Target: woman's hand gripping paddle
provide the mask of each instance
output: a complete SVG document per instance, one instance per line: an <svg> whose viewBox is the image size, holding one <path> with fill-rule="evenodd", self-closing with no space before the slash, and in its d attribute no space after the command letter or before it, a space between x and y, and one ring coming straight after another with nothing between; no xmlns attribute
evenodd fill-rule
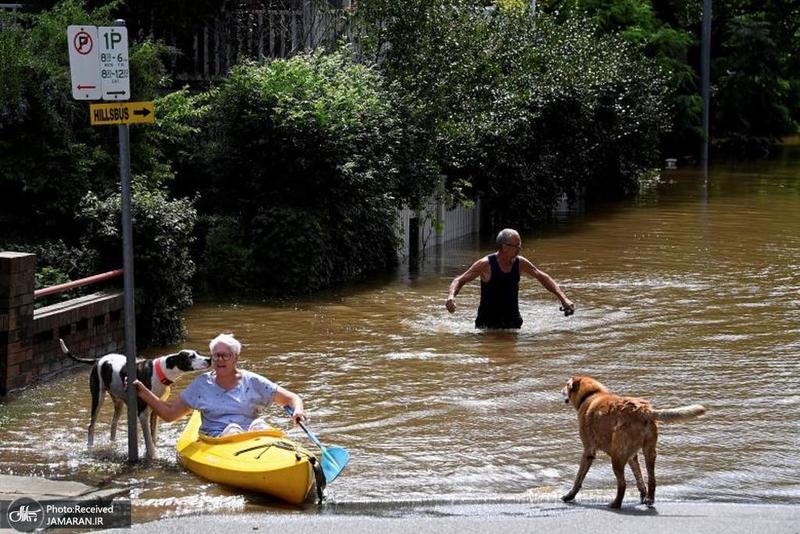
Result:
<svg viewBox="0 0 800 534"><path fill-rule="evenodd" d="M302 422L298 421L298 424L311 440L322 452L321 464L325 478L328 483L332 482L342 471L349 461L350 456L348 451L345 448L333 446L329 447L324 447L316 435L309 430ZM293 408L287 405L283 407L290 417L293 413Z"/></svg>

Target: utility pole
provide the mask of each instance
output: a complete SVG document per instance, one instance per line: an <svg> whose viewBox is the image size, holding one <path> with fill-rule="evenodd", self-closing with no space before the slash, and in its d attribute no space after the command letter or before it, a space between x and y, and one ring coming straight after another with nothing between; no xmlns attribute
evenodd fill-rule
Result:
<svg viewBox="0 0 800 534"><path fill-rule="evenodd" d="M703 107L702 119L703 125L703 143L701 157L701 163L707 178L709 154L710 132L710 55L711 33L712 0L703 0L703 7L702 34L701 59L701 76Z"/></svg>

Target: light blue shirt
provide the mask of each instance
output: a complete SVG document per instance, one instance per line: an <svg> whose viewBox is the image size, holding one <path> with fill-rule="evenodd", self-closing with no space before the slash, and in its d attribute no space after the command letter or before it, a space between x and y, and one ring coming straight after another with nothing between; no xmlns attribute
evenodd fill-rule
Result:
<svg viewBox="0 0 800 534"><path fill-rule="evenodd" d="M259 409L272 403L277 385L261 375L245 370L239 370L241 377L237 386L227 391L217 385L212 372L205 373L197 377L180 395L181 400L188 406L201 412L202 418L200 432L210 436L218 436L230 423L238 423L245 431L258 414Z"/></svg>

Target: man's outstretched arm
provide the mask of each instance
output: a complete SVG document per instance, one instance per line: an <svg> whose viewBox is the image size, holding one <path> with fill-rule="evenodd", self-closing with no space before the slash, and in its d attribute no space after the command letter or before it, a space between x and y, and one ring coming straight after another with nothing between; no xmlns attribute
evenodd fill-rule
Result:
<svg viewBox="0 0 800 534"><path fill-rule="evenodd" d="M545 272L539 269L528 260L520 256L520 270L529 276L538 280L541 285L556 296L560 300L561 304L565 311L574 312L575 307L573 302L569 299L554 279Z"/></svg>
<svg viewBox="0 0 800 534"><path fill-rule="evenodd" d="M458 294L463 286L481 275L482 273L488 265L488 259L484 258L481 258L474 263L469 269L460 275L453 279L449 287L448 296L446 302L446 307L450 313L454 312L456 308L455 298Z"/></svg>

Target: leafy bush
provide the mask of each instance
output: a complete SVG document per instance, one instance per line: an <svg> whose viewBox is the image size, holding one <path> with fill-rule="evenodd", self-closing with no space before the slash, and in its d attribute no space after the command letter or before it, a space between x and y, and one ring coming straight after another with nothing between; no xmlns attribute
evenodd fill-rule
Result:
<svg viewBox="0 0 800 534"><path fill-rule="evenodd" d="M252 258L253 254L249 247L241 221L233 216L219 215L201 216L198 223L197 234L202 236L203 242L198 254L202 259L198 266L198 277L205 292L213 292L217 287L244 293L250 287L255 275L251 270L254 263Z"/></svg>
<svg viewBox="0 0 800 534"><path fill-rule="evenodd" d="M346 50L332 55L310 54L263 64L248 63L237 67L221 85L199 98L208 104L200 123L204 136L199 151L203 158L194 175L181 177L200 189L199 207L210 216L205 253L211 261L231 255L237 263L236 273L225 275L213 267L200 269L209 277L207 282L243 277L269 294L302 293L339 283L391 265L396 261L393 211L400 189L396 155L401 149L401 128L379 74L350 60Z"/></svg>
<svg viewBox="0 0 800 534"><path fill-rule="evenodd" d="M134 181L132 209L135 285L136 289L137 339L142 345L171 343L183 336L181 313L193 303L189 282L195 271L195 265L189 253L197 214L190 201L184 200L169 200L165 193L144 188L137 176ZM81 213L87 225L87 231L83 238L84 245L100 253L100 270L119 268L121 263L122 238L119 223L121 216L121 197L118 193L103 199L90 191L81 203Z"/></svg>
<svg viewBox="0 0 800 534"><path fill-rule="evenodd" d="M95 274L93 270L97 260L97 252L82 246L68 245L62 240L43 240L45 241L0 242L0 250L6 250L19 252L32 253L37 256L37 269L51 268L64 274L70 280L89 276Z"/></svg>
<svg viewBox="0 0 800 534"><path fill-rule="evenodd" d="M64 272L52 267L43 267L38 269L35 275L35 289L40 289L65 283L69 281L68 277ZM78 295L76 290L73 290L55 295L51 295L35 300L35 308L46 306L54 303L73 298Z"/></svg>

